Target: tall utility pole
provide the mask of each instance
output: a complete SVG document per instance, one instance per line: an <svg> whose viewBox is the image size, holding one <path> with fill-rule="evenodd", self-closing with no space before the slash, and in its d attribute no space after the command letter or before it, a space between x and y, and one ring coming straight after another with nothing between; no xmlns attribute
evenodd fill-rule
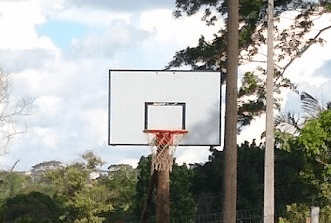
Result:
<svg viewBox="0 0 331 223"><path fill-rule="evenodd" d="M266 139L265 160L265 164L264 188L264 223L274 223L274 146L273 123L273 75L274 71L273 66L273 13L274 4L273 0L268 0L268 18L267 41L267 69L266 104Z"/></svg>
<svg viewBox="0 0 331 223"><path fill-rule="evenodd" d="M237 84L238 62L239 51L238 46L238 38L239 34L238 30L239 26L239 0L229 0L228 16L227 27L228 31L227 38L227 59L226 94L225 130L224 148L225 154L225 198L224 202L225 222L228 223L235 223L236 221L237 188L237 122L238 118L237 111Z"/></svg>

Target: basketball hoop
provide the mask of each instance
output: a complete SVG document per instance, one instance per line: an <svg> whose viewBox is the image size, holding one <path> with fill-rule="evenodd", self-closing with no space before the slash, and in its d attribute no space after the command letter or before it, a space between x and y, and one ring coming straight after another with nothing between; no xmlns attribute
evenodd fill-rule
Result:
<svg viewBox="0 0 331 223"><path fill-rule="evenodd" d="M143 131L145 134L151 149L152 153L152 165L151 174L155 170L168 171L172 171L173 160L173 156L176 149L180 141L188 132L187 130L156 130L145 130Z"/></svg>

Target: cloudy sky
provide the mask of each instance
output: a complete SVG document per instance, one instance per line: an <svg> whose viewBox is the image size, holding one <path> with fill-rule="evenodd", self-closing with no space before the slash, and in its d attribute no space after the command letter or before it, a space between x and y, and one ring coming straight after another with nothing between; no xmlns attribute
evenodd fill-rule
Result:
<svg viewBox="0 0 331 223"><path fill-rule="evenodd" d="M87 150L91 150L108 162L104 167L111 164L128 163L135 166L141 156L150 153L149 148L115 148L107 145L108 101L108 69L163 69L172 58L175 52L189 46L194 46L202 33L210 39L216 28L205 26L199 15L187 18L175 19L172 15L176 0L155 1L149 0L112 0L0 0L0 64L3 70L13 77L13 95L17 97L32 96L35 100L31 115L23 120L19 120L18 124L27 128L27 133L20 135L13 140L8 154L0 157L2 169L9 169L16 160L21 159L16 170L29 170L31 166L44 161L57 160L67 163L79 160L78 156ZM322 47L315 47L293 65L288 73L299 85L299 89L308 91L325 102L331 100L329 87L331 82L329 71L331 67L331 44L326 44ZM202 162L208 159L208 148L195 149L183 148L177 151L178 162ZM239 137L239 141L258 136L248 129ZM290 95L284 101L286 107L293 108L291 101L298 100L298 96ZM263 118L255 122L255 127L264 128ZM331 40L331 32L324 34L325 38ZM243 72L246 68L242 67L239 72Z"/></svg>

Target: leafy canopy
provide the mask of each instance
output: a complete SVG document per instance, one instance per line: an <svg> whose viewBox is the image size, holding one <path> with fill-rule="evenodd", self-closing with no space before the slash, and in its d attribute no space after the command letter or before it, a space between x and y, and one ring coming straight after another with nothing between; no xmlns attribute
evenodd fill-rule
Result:
<svg viewBox="0 0 331 223"><path fill-rule="evenodd" d="M296 124L294 132L278 129L276 131L276 140L281 148L293 153L299 153L303 154L302 165L299 170L300 176L297 181L306 189L302 190L304 194L303 199L295 201L287 206L287 213L282 221L285 222L293 222L293 220L304 220L309 216L309 212L311 205L319 206L321 209L321 222L330 222L331 218L330 206L331 198L331 188L330 184L331 174L331 155L330 151L331 145L331 111L329 106L323 108L315 98L305 93L300 96L303 103L303 108L307 114L302 123L294 119L294 116L290 116L290 121L286 122L288 124ZM297 160L294 164L298 163Z"/></svg>
<svg viewBox="0 0 331 223"><path fill-rule="evenodd" d="M284 73L294 60L302 56L313 44L318 43L323 44L324 40L319 36L325 31L331 28L331 25L326 25L317 32L311 37L311 32L314 28L315 23L324 13L330 13L331 3L328 1L284 0L275 1L275 15L274 44L275 52L274 59L275 63L274 70L274 79L275 93L280 93L281 88L289 88L296 91L296 86L288 78L284 77ZM263 47L266 43L267 15L266 17L267 1L257 0L240 0L239 19L239 58L240 64L255 63L261 64L260 66L244 74L238 100L239 127L250 124L254 117L259 116L264 112L266 96L265 91L266 59L260 59L266 57L263 53ZM227 30L225 26L219 24L218 20L227 20L228 1L212 0L176 0L176 10L173 12L176 17L193 15L202 10L205 11L202 20L206 21L206 25L213 25L220 26L220 29L214 34L214 38L208 42L203 35L199 40L197 46L184 49L177 52L172 61L169 62L167 69L184 65L188 65L194 70L207 70L222 71L224 79L226 76L226 63L227 57L226 53L227 39L226 41ZM282 28L279 26L281 18L282 12L292 12L293 18L289 23L288 27ZM279 105L281 98L279 96L275 98L275 107L279 109Z"/></svg>

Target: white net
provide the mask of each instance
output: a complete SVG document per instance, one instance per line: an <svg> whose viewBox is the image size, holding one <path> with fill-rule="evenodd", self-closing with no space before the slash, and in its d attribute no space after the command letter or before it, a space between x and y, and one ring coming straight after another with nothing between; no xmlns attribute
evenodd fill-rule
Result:
<svg viewBox="0 0 331 223"><path fill-rule="evenodd" d="M183 130L172 131L170 130L147 130L144 131L151 149L152 155L152 159L151 174L153 174L154 170L161 171L171 171L172 169L174 153L181 139L186 135L187 131Z"/></svg>

